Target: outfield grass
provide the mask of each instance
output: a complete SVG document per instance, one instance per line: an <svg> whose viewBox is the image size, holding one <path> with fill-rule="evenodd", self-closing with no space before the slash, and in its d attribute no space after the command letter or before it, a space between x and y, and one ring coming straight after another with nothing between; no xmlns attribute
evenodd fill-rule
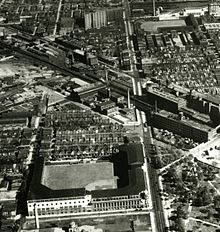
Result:
<svg viewBox="0 0 220 232"><path fill-rule="evenodd" d="M88 189L103 189L108 188L112 189L117 187L116 182L114 176L113 168L113 164L109 162L101 162L103 163L88 164L84 164L62 165L46 165L44 168L41 182L46 186L54 190L64 189L79 188L88 187Z"/></svg>

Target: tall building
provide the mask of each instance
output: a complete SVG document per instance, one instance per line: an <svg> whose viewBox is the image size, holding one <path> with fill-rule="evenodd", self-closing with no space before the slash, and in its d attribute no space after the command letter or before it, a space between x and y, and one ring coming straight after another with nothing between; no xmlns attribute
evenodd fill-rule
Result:
<svg viewBox="0 0 220 232"><path fill-rule="evenodd" d="M85 16L85 30L91 29L92 27L92 18L91 13L86 13Z"/></svg>
<svg viewBox="0 0 220 232"><path fill-rule="evenodd" d="M104 10L95 10L97 11L85 13L85 30L92 29L92 28L99 29L102 27L107 25L107 20L106 11Z"/></svg>

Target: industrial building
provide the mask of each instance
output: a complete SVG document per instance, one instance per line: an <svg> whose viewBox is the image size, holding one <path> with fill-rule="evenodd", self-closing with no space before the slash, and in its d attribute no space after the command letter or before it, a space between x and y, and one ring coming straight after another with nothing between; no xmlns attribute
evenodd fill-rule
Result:
<svg viewBox="0 0 220 232"><path fill-rule="evenodd" d="M98 63L98 58L90 53L87 52L82 50L76 49L73 52L74 60L81 62L85 64L92 65L97 65Z"/></svg>
<svg viewBox="0 0 220 232"><path fill-rule="evenodd" d="M110 100L108 101L102 102L96 105L96 110L101 113L107 114L110 112L107 110L114 109L114 111L115 111L117 107L115 107L116 105L116 103Z"/></svg>
<svg viewBox="0 0 220 232"><path fill-rule="evenodd" d="M92 96L98 93L98 91L102 90L106 88L106 84L105 84L101 82L97 82L92 84L91 84L76 88L72 91L71 96L75 101L82 101L86 98L90 96Z"/></svg>
<svg viewBox="0 0 220 232"><path fill-rule="evenodd" d="M207 125L198 123L187 118L181 113L178 115L173 114L164 110L161 110L163 111L153 113L151 118L149 122L149 124L157 128L164 129L172 132L181 136L193 139L194 141L201 142L205 142L212 138L216 133L216 129L213 128Z"/></svg>
<svg viewBox="0 0 220 232"><path fill-rule="evenodd" d="M180 108L186 105L186 101L182 98L176 96L167 92L163 92L158 90L154 88L149 88L149 89L144 91L144 95L140 97L142 100L149 104L154 106L156 108L163 109L174 113L178 113L179 109Z"/></svg>
<svg viewBox="0 0 220 232"><path fill-rule="evenodd" d="M188 107L193 109L204 114L210 115L209 116L214 126L215 126L219 125L220 121L220 102L219 98L212 96L204 94L196 94L190 93L187 97L187 103Z"/></svg>

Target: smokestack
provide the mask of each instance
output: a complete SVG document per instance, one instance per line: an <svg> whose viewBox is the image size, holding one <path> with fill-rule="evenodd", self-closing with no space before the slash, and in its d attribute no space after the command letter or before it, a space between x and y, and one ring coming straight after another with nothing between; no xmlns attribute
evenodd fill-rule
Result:
<svg viewBox="0 0 220 232"><path fill-rule="evenodd" d="M105 74L106 82L108 82L108 69L105 69Z"/></svg>
<svg viewBox="0 0 220 232"><path fill-rule="evenodd" d="M128 96L128 108L130 109L131 108L130 99L130 89L128 87L128 94L127 92Z"/></svg>
<svg viewBox="0 0 220 232"><path fill-rule="evenodd" d="M38 215L37 208L37 204L34 204L34 209L35 217L35 221L36 229L39 229L40 228Z"/></svg>
<svg viewBox="0 0 220 232"><path fill-rule="evenodd" d="M110 99L111 95L111 90L112 89L108 88L108 96Z"/></svg>
<svg viewBox="0 0 220 232"><path fill-rule="evenodd" d="M184 117L183 112L179 112L178 119L181 121L183 118Z"/></svg>

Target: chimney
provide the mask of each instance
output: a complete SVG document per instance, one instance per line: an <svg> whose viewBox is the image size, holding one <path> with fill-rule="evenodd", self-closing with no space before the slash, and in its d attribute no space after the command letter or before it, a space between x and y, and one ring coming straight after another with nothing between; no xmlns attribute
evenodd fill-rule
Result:
<svg viewBox="0 0 220 232"><path fill-rule="evenodd" d="M177 91L176 94L177 97L179 97L179 91Z"/></svg>
<svg viewBox="0 0 220 232"><path fill-rule="evenodd" d="M111 95L111 90L112 89L108 88L108 96L110 99Z"/></svg>
<svg viewBox="0 0 220 232"><path fill-rule="evenodd" d="M183 117L183 112L179 112L178 119L181 121L182 120L184 116Z"/></svg>
<svg viewBox="0 0 220 232"><path fill-rule="evenodd" d="M108 69L105 69L105 77L107 83L108 81Z"/></svg>
<svg viewBox="0 0 220 232"><path fill-rule="evenodd" d="M130 99L130 89L128 87L128 94L127 92L128 96L128 108L130 109L131 108Z"/></svg>

